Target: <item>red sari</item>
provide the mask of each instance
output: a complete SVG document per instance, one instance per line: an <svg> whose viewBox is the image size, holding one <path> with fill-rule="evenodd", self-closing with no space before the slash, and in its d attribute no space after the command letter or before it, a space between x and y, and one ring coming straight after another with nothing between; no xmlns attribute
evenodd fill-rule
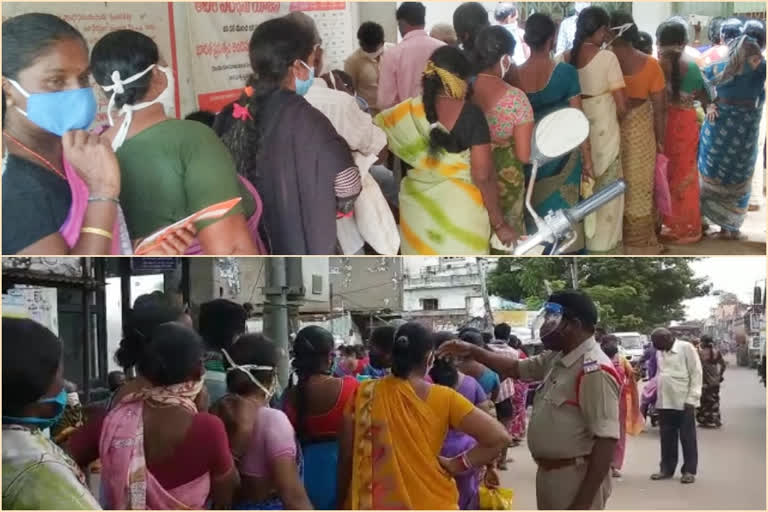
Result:
<svg viewBox="0 0 768 512"><path fill-rule="evenodd" d="M662 237L670 242L685 244L698 242L702 235L699 176L697 165L697 155L699 136L699 126L695 110L691 108L681 108L670 104L667 109L667 121L664 150L669 159L668 172L670 194L672 201L672 215L664 215Z"/></svg>

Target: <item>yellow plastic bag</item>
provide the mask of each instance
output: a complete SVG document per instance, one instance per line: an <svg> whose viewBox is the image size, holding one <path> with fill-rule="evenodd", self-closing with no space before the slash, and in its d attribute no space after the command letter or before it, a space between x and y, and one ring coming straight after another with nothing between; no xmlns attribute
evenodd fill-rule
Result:
<svg viewBox="0 0 768 512"><path fill-rule="evenodd" d="M499 477L495 470L490 469L486 471L483 481L479 488L479 505L481 510L511 510L514 499L514 493L513 489L501 487Z"/></svg>
<svg viewBox="0 0 768 512"><path fill-rule="evenodd" d="M489 488L482 484L479 488L479 504L481 510L511 510L514 499L514 491L509 488L498 487L494 488Z"/></svg>

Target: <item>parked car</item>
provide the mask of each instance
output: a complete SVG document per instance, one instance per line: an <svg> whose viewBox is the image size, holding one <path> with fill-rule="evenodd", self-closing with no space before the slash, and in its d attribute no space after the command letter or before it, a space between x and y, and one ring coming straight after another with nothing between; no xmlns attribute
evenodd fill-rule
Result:
<svg viewBox="0 0 768 512"><path fill-rule="evenodd" d="M622 354L629 361L639 378L644 377L645 371L643 360L643 356L645 352L645 348L648 337L638 332L623 332L614 334L619 340L620 350Z"/></svg>

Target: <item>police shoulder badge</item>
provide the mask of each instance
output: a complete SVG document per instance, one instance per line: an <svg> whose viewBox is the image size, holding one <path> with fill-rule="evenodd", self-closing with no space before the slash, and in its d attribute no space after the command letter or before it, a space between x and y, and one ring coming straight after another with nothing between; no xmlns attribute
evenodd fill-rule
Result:
<svg viewBox="0 0 768 512"><path fill-rule="evenodd" d="M592 359L585 358L583 364L583 372L586 374L592 373L600 370L600 366L598 362Z"/></svg>

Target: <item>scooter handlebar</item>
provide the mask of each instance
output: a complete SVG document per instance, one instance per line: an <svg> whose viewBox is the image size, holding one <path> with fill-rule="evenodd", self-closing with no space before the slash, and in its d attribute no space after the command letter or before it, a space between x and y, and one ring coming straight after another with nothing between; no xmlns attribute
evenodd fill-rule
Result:
<svg viewBox="0 0 768 512"><path fill-rule="evenodd" d="M624 180L619 180L596 193L589 198L567 210L568 215L573 223L577 223L581 221L588 215L624 193L626 189L626 184Z"/></svg>

